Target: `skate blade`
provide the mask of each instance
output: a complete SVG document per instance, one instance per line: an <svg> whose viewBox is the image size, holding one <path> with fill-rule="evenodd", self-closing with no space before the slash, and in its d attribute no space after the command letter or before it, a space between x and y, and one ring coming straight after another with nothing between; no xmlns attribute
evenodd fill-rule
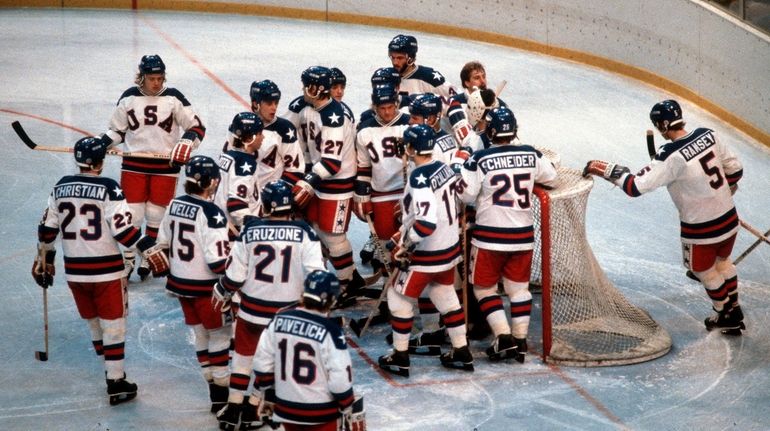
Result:
<svg viewBox="0 0 770 431"><path fill-rule="evenodd" d="M737 328L732 328L728 329L723 329L720 331L723 335L734 336L739 336L743 335L741 329Z"/></svg>
<svg viewBox="0 0 770 431"><path fill-rule="evenodd" d="M116 405L133 400L138 393L134 392L132 393L124 393L114 394L109 396L109 401L110 405Z"/></svg>
<svg viewBox="0 0 770 431"><path fill-rule="evenodd" d="M439 346L409 346L408 350L410 354L413 354L421 356L440 356L441 350Z"/></svg>
<svg viewBox="0 0 770 431"><path fill-rule="evenodd" d="M473 363L465 363L457 361L452 361L454 362L442 362L442 365L447 368L451 369L455 369L472 372L474 371L474 367Z"/></svg>
<svg viewBox="0 0 770 431"><path fill-rule="evenodd" d="M404 377L409 377L409 368L407 367L401 367L392 365L380 364L379 363L379 367L384 370L390 373Z"/></svg>
<svg viewBox="0 0 770 431"><path fill-rule="evenodd" d="M502 361L506 359L513 358L518 359L519 354L516 348L512 348L503 351L492 353L487 352L490 361L495 362Z"/></svg>

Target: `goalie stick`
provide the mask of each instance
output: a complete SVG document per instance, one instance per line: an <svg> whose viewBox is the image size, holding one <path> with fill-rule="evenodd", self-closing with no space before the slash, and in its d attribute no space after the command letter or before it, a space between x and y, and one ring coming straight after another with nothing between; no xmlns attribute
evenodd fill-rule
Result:
<svg viewBox="0 0 770 431"><path fill-rule="evenodd" d="M73 153L74 149L70 147L61 147L45 146L39 145L32 140L18 121L13 121L12 127L18 136L26 146L33 150L53 152ZM118 150L110 149L106 151L108 155L112 155L124 157L129 157L155 159L159 159L170 160L170 155L168 154L141 152L123 152Z"/></svg>

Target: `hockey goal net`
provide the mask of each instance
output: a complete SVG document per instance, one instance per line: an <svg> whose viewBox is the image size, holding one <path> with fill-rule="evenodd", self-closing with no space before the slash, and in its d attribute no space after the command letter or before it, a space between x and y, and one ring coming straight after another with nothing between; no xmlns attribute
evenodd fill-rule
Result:
<svg viewBox="0 0 770 431"><path fill-rule="evenodd" d="M538 187L535 191L538 199L534 200L536 240L532 271L532 283L542 286L543 356L545 362L576 366L601 366L631 364L650 360L666 354L671 349L671 339L667 331L655 322L647 312L631 304L607 278L597 261L586 238L585 219L588 197L593 185L593 180L584 178L578 170L558 167L558 185L548 192Z"/></svg>

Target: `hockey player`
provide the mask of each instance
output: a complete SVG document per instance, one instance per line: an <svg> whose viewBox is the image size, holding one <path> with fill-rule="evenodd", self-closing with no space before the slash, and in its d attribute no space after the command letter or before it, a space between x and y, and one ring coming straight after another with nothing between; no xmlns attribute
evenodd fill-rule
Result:
<svg viewBox="0 0 770 431"><path fill-rule="evenodd" d="M155 238L166 207L174 196L180 166L186 164L193 150L197 148L204 136L206 129L186 98L176 88L165 88L165 64L158 55L146 55L141 58L135 80L136 86L128 89L121 96L110 120L109 129L101 138L102 142L109 147L123 143L127 152L169 153L172 160L124 157L121 170L121 185L133 214L132 223L140 228L146 218L146 234ZM125 253L126 263L132 270L135 264L134 253L130 250ZM143 281L150 273L144 261L137 271Z"/></svg>
<svg viewBox="0 0 770 431"><path fill-rule="evenodd" d="M451 168L439 161L432 160L434 133L428 125L415 125L409 127L404 134L407 155L414 161L415 167L409 175L401 205L403 209L403 225L391 240L395 246L392 251L393 261L397 263L398 269L392 277L387 296L393 330L393 349L390 353L380 357L378 362L381 368L408 377L410 364L408 346L414 316L413 305L424 289L428 289L428 295L441 314L452 344L452 349L441 356L441 364L447 367L473 371L473 359L467 344L463 312L454 289L455 267L462 256L457 227L458 221L455 196L456 178Z"/></svg>
<svg viewBox="0 0 770 431"><path fill-rule="evenodd" d="M326 67L313 66L301 73L305 97L312 102L300 112L300 139L307 143L311 165L310 171L293 188L295 204L299 209L306 208L306 217L318 234L328 252L330 261L335 269L343 291L343 306L351 304L364 282L355 269L351 245L346 235L350 219L356 171L355 133L352 121L345 113L341 104L330 97L331 73Z"/></svg>
<svg viewBox="0 0 770 431"><path fill-rule="evenodd" d="M363 398L355 398L352 383L352 366L343 331L327 316L340 289L338 281L332 273L317 269L307 276L299 307L282 311L272 320L260 339L254 362L256 396L262 398L261 412L273 411L273 420L281 423L286 431L310 430L315 431L335 431L339 429L362 431L366 428ZM344 426L337 424L342 419Z"/></svg>
<svg viewBox="0 0 770 431"><path fill-rule="evenodd" d="M494 92L487 88L486 72L484 67L480 62L472 61L465 64L461 70L460 75L461 81L464 91L451 97L448 104L447 116L455 136L461 147L468 149L468 153L484 148L483 138L487 137L483 133L484 126L483 120L487 111L497 106L507 106L504 101L500 100Z"/></svg>
<svg viewBox="0 0 770 431"><path fill-rule="evenodd" d="M408 114L408 107L411 99L408 95L400 93L400 89L401 77L398 71L392 67L384 67L376 70L372 75L370 80L373 91L376 86L387 84L393 86L398 94L398 98L397 105L399 110ZM375 114L373 106L361 113L359 123L359 125L376 115Z"/></svg>
<svg viewBox="0 0 770 431"><path fill-rule="evenodd" d="M665 100L654 105L650 113L650 119L663 138L672 141L660 147L650 163L633 176L627 167L599 160L588 161L583 173L602 177L618 186L629 196L636 197L662 186L666 187L679 213L684 266L700 280L712 302L715 314L705 319L706 330L718 329L727 335L740 335L745 326L743 322L743 313L738 301L738 279L736 269L730 258L739 225L739 219L732 197L743 174L742 165L730 149L718 140L714 131L706 128L698 128L691 132L686 131L680 105L674 100Z"/></svg>
<svg viewBox="0 0 770 431"><path fill-rule="evenodd" d="M249 112L241 112L234 117L228 130L228 145L231 149L224 152L219 156L220 178L219 186L215 192L214 203L222 209L227 217L230 239L234 240L237 236L245 216L257 214L259 197L257 179L255 175L258 163L256 155L264 140L262 120L253 113Z"/></svg>
<svg viewBox="0 0 770 431"><path fill-rule="evenodd" d="M443 103L447 105L450 97L456 94L455 88L447 82L441 73L429 67L415 64L418 47L416 37L409 35L397 35L389 42L388 51L392 66L401 74L400 94L405 95L410 95L430 92L440 96Z"/></svg>
<svg viewBox="0 0 770 431"><path fill-rule="evenodd" d="M221 312L211 305L213 287L224 270L230 247L228 237L227 218L223 211L211 201L220 179L220 170L216 162L207 156L198 155L191 158L185 167L185 194L174 198L164 213L157 240L158 246L169 251L170 271L166 285L168 293L178 298L186 323L193 330L195 350L203 375L209 386L212 414L222 408L227 400L229 377L228 365L230 340L232 331L230 314Z"/></svg>
<svg viewBox="0 0 770 431"><path fill-rule="evenodd" d="M432 128L435 134L435 143L433 155L433 159L444 163L450 165L458 147L454 137L441 129L440 120L441 122L442 103L440 97L432 93L421 94L413 95L409 106L410 124L425 124Z"/></svg>
<svg viewBox="0 0 770 431"><path fill-rule="evenodd" d="M266 137L260 149L259 163L256 170L258 183L261 187L270 182L281 178L293 185L297 180L301 179L305 172L305 162L300 145L297 141L297 131L295 127L290 121L276 115L277 108L281 97L281 92L277 85L269 80L252 82L250 92L252 111L260 117L264 126L263 133Z"/></svg>
<svg viewBox="0 0 770 431"><path fill-rule="evenodd" d="M404 132L408 128L409 116L397 110L398 95L395 88L388 84L384 84L374 87L372 95L372 102L375 107L376 116L360 125L356 138L357 162L357 176L355 184L354 211L357 217L366 223L367 216L372 218L376 234L381 239L383 248L385 243L399 228L394 216L399 200L403 194L404 182L404 166L398 146Z"/></svg>
<svg viewBox="0 0 770 431"><path fill-rule="evenodd" d="M80 170L79 174L65 176L59 180L48 200L48 205L38 228L39 251L32 268L33 279L44 289L53 284L55 251L54 242L61 231L65 275L80 316L88 323L94 348L98 357L103 355L109 401L113 405L133 399L137 393L137 385L127 380L124 370L124 350L128 296L123 284L124 264L118 243L126 247L138 246L148 261L164 262L165 256L156 248L152 247L152 241L140 240L141 232L131 224L132 213L116 181L101 175L106 148L97 138L82 138L74 146L75 160ZM159 273L165 268L153 267Z"/></svg>
<svg viewBox="0 0 770 431"><path fill-rule="evenodd" d="M461 170L462 182L459 186L461 200L477 208L475 223L472 235L469 268L469 279L482 312L495 336L492 346L486 351L492 361L512 357L523 362L527 346L526 340L531 312L532 296L528 289L530 277L534 242L532 203L532 191L535 183L553 187L557 175L554 167L538 150L526 145L512 145L518 129L514 113L504 106L492 110L486 117L486 133L493 147L475 152ZM501 298L497 292L497 285L500 280L510 301L511 324L509 325Z"/></svg>
<svg viewBox="0 0 770 431"><path fill-rule="evenodd" d="M262 332L279 309L297 304L301 296L303 280L308 273L325 268L319 240L312 228L305 221L291 221L293 201L290 184L280 180L266 184L262 191L261 196L265 219L249 218L233 247L230 256L231 260L221 281L216 285L214 298L217 307L227 308L231 295L235 292L240 292L240 306L236 317L234 347L231 365L230 388L227 408L218 414L221 429L232 430L238 425L240 415L241 429L254 429L262 424L256 419L256 410L244 404L244 395L248 387L253 357ZM249 400L254 406L258 405L259 398Z"/></svg>

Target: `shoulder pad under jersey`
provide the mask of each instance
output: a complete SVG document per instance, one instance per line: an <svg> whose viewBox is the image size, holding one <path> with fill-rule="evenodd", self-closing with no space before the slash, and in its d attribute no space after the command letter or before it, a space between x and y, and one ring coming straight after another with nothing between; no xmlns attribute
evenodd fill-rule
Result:
<svg viewBox="0 0 770 431"><path fill-rule="evenodd" d="M433 174L438 166L439 168L441 164L434 163L430 163L413 169L409 177L410 186L414 189L430 187L430 178Z"/></svg>
<svg viewBox="0 0 770 431"><path fill-rule="evenodd" d="M366 128L379 127L380 125L376 120L374 115L372 111L372 115L365 119L364 120L363 115L362 113L362 118L360 122L357 127L357 131L360 131L366 129Z"/></svg>
<svg viewBox="0 0 770 431"><path fill-rule="evenodd" d="M363 111L360 116L358 125L359 131L362 126L362 124L375 116L374 112L372 109L368 109L364 111Z"/></svg>
<svg viewBox="0 0 770 431"><path fill-rule="evenodd" d="M337 101L332 99L330 102L318 111L320 118L321 116L322 125L326 127L343 127L346 117L342 105Z"/></svg>
<svg viewBox="0 0 770 431"><path fill-rule="evenodd" d="M426 82L436 87L443 85L445 83L445 79L443 75L439 72L431 68L426 66L418 65L416 71L409 77L413 79L418 79Z"/></svg>
<svg viewBox="0 0 770 431"><path fill-rule="evenodd" d="M143 96L138 87L134 86L124 91L120 97L118 101L119 104L122 99L129 97L134 97Z"/></svg>
<svg viewBox="0 0 770 431"><path fill-rule="evenodd" d="M162 96L169 96L174 97L179 100L182 104L184 106L190 106L191 104L190 103L180 91L175 88L167 88L159 95Z"/></svg>
<svg viewBox="0 0 770 431"><path fill-rule="evenodd" d="M227 220L223 211L215 204L213 202L201 200L197 200L198 205L202 208L207 219L207 223L209 228L222 228L227 226Z"/></svg>
<svg viewBox="0 0 770 431"><path fill-rule="evenodd" d="M255 174L257 165L258 164L256 155L235 150L229 150L226 154L230 156L233 160L234 173L238 176L249 176Z"/></svg>
<svg viewBox="0 0 770 431"><path fill-rule="evenodd" d="M329 337L333 342L336 348L340 350L346 350L347 348L346 340L342 329L330 319L307 311L300 308L293 309L280 313L284 315L300 318L311 321L325 328Z"/></svg>
<svg viewBox="0 0 770 431"><path fill-rule="evenodd" d="M318 235L315 231L306 221L302 220L296 220L288 222L303 229L307 234L309 240L314 241L319 241Z"/></svg>
<svg viewBox="0 0 770 431"><path fill-rule="evenodd" d="M288 108L291 112L298 113L307 106L309 104L305 101L303 96L299 96L291 101L288 107Z"/></svg>
<svg viewBox="0 0 770 431"><path fill-rule="evenodd" d="M275 117L275 121L269 125L265 127L265 129L273 131L277 133L281 136L282 142L288 144L296 142L297 138L296 130L294 126L290 121L285 119L281 117Z"/></svg>
<svg viewBox="0 0 770 431"><path fill-rule="evenodd" d="M346 103L342 102L340 102L346 115L349 119L351 123L355 123L355 118L352 110Z"/></svg>

